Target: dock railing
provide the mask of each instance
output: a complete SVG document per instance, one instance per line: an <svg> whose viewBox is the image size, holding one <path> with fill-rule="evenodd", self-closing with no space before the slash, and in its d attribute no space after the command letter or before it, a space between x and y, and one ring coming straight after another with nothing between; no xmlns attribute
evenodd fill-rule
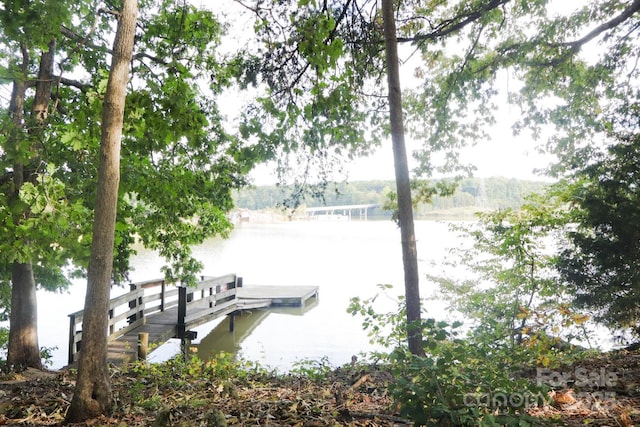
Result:
<svg viewBox="0 0 640 427"><path fill-rule="evenodd" d="M219 310L227 308L236 303L236 288L242 286L242 278L232 274L219 277L205 277L193 287L167 285L165 281L161 279L135 283L130 284L130 291L122 295L113 298L109 301L107 340L109 342L146 323L146 319L150 316L177 307L178 311L176 318L176 336L181 337L192 322L196 322L201 313L189 314L189 306L197 303L199 307L206 305L213 310ZM69 336L68 361L70 365L77 360L77 355L81 348L82 338L82 326L84 311L80 310L69 315Z"/></svg>

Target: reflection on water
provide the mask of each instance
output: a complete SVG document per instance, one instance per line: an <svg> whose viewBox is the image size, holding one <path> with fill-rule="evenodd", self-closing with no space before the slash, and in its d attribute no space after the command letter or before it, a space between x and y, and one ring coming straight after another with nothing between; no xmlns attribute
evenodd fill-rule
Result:
<svg viewBox="0 0 640 427"><path fill-rule="evenodd" d="M221 352L236 354L240 351L242 341L269 315L269 311L264 309L248 311L234 316L234 328L232 332L231 327L231 317L227 316L205 337L196 345L199 358L205 358L209 355L214 355Z"/></svg>
<svg viewBox="0 0 640 427"><path fill-rule="evenodd" d="M237 354L242 352L242 343L268 316L273 315L302 316L318 305L318 298L311 298L304 307L278 307L270 309L261 309L242 312L233 316L233 330L231 330L231 316L227 316L204 337L199 342L196 346L198 354L200 358L207 358L212 357L221 352L233 354ZM277 331L286 334L287 330Z"/></svg>

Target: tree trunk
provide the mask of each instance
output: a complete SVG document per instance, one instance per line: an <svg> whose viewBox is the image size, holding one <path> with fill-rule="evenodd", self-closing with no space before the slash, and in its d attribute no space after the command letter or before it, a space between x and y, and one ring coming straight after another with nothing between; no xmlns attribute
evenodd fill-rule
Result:
<svg viewBox="0 0 640 427"><path fill-rule="evenodd" d="M7 364L14 369L23 369L29 367L40 369L42 368L37 330L37 309L36 286L32 265L30 261L15 261L12 266L11 285L11 304ZM16 201L25 179L25 162L29 160L22 157L20 146L23 138L20 131L24 126L24 101L26 93L26 84L28 60L28 54L25 46L21 47L23 57L22 70L22 79L14 81L9 110L13 117L14 132L11 137L16 148L16 159L14 164L13 177L14 190L13 197ZM15 216L14 221L20 223L29 212L24 212ZM53 50L42 56L46 61L48 53L52 63ZM28 245L26 241L21 244Z"/></svg>
<svg viewBox="0 0 640 427"><path fill-rule="evenodd" d="M404 133L402 102L400 83L395 20L393 5L393 0L382 0L382 6L384 27L386 62L388 83L391 131L398 201L398 216L400 227L404 272L406 307L408 342L409 350L414 354L420 355L424 354L422 346L422 333L419 325L421 317L421 307L416 243L414 226L412 200L408 165Z"/></svg>
<svg viewBox="0 0 640 427"><path fill-rule="evenodd" d="M71 404L66 416L66 422L80 422L110 412L112 403L109 377L107 369L107 336L109 299L112 271L119 179L120 151L127 83L129 75L129 66L132 56L137 15L137 0L124 0L118 19L118 25L114 42L112 64L103 107L100 153L96 201L94 217L93 236L88 272L88 281L84 312L82 346L79 356L77 384Z"/></svg>
<svg viewBox="0 0 640 427"><path fill-rule="evenodd" d="M38 79L36 83L36 92L32 109L32 113L36 126L32 132L40 132L46 123L52 93L53 81L53 70L56 41L52 40L48 46L48 51L42 54L39 69Z"/></svg>
<svg viewBox="0 0 640 427"><path fill-rule="evenodd" d="M29 367L42 369L37 330L37 316L36 287L31 263L22 263L14 262L12 272L12 289L11 302L10 325L7 364L11 367L19 370Z"/></svg>

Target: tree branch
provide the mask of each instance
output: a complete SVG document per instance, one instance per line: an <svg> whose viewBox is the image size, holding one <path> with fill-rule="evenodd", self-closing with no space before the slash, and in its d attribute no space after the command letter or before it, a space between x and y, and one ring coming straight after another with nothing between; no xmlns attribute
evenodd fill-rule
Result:
<svg viewBox="0 0 640 427"><path fill-rule="evenodd" d="M485 13L510 2L512 0L492 0L489 4L476 11L460 17L446 21L438 26L435 30L427 34L419 35L412 37L399 37L397 42L413 42L433 40L441 38L461 29L479 19ZM640 0L634 0L631 4L624 9L621 14L600 25L581 38L573 41L558 43L543 43L548 47L558 48L559 47L567 47L575 51L579 50L582 46L594 39L604 32L616 27L628 19L640 10Z"/></svg>
<svg viewBox="0 0 640 427"><path fill-rule="evenodd" d="M83 83L79 81L62 77L63 76L54 76L54 80L64 85L74 87L78 89L83 92L85 92L92 86L89 84Z"/></svg>
<svg viewBox="0 0 640 427"><path fill-rule="evenodd" d="M113 53L112 50L105 46L96 45L92 43L88 43L88 37L83 37L75 33L68 28L61 26L60 32L64 36L72 40L77 41L81 44L97 50L111 54Z"/></svg>
<svg viewBox="0 0 640 427"><path fill-rule="evenodd" d="M623 10L621 14L600 25L581 38L577 40L569 42L550 44L547 46L552 47L568 47L575 50L579 50L582 46L597 37L604 32L616 27L628 19L634 14L640 10L640 0L635 0L630 5Z"/></svg>
<svg viewBox="0 0 640 427"><path fill-rule="evenodd" d="M330 41L332 41L336 34L340 24L344 19L347 13L348 9L351 4L352 0L347 0L342 9L339 16L336 20L335 25L328 36L324 39L324 44L328 45ZM278 94L286 92L290 92L293 88L297 86L300 81L310 67L311 63L307 62L302 69L292 81L291 84L276 93Z"/></svg>
<svg viewBox="0 0 640 427"><path fill-rule="evenodd" d="M640 0L635 0L619 14L608 21L601 24L592 30L582 38L570 42L553 43L537 39L503 46L497 49L501 57L505 58L509 58L514 55L516 56L523 50L534 50L536 47L541 46L552 49L567 49L556 53L556 55L551 55L546 59L542 58L538 59L526 60L524 64L537 67L551 67L559 65L573 56L586 44L605 32L618 26L630 18L640 10Z"/></svg>
<svg viewBox="0 0 640 427"><path fill-rule="evenodd" d="M158 57L142 52L138 52L133 56L133 60L137 60L143 58L150 59L151 61L161 65L165 66L169 64L169 62Z"/></svg>
<svg viewBox="0 0 640 427"><path fill-rule="evenodd" d="M459 16L453 19L447 20L442 23L433 31L427 34L418 35L411 37L398 37L397 39L398 43L414 42L434 40L445 37L461 29L483 17L485 13L504 5L510 2L512 0L492 0L486 5L477 10L467 14Z"/></svg>
<svg viewBox="0 0 640 427"><path fill-rule="evenodd" d="M64 26L60 28L61 34L70 39L79 41L80 44L85 45L91 48L111 54L113 54L112 50L106 46L102 46L91 43L88 43L88 37L83 37L74 33L74 32ZM142 52L138 52L133 56L132 60L138 60L142 58L149 59L154 62L161 65L168 65L169 62L158 57ZM102 12L105 13L105 11L101 9Z"/></svg>
<svg viewBox="0 0 640 427"><path fill-rule="evenodd" d="M258 14L260 7L257 5L254 7L248 5L244 2L240 0L235 0L236 3L252 12L256 14Z"/></svg>

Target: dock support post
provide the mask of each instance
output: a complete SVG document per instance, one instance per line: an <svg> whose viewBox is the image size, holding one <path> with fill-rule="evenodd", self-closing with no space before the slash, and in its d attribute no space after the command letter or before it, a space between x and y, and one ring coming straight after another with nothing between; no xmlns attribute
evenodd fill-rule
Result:
<svg viewBox="0 0 640 427"><path fill-rule="evenodd" d="M191 340L185 338L181 340L181 351L184 361L188 361L190 358L190 354Z"/></svg>
<svg viewBox="0 0 640 427"><path fill-rule="evenodd" d="M110 320L113 319L114 315L114 311L113 309L109 309L108 314L109 323L111 323ZM115 326L114 324L110 324L109 326L109 330L108 334L111 335L115 332Z"/></svg>
<svg viewBox="0 0 640 427"><path fill-rule="evenodd" d="M161 288L160 307L160 311L164 313L165 307L166 287L166 285L165 280L162 280L161 284Z"/></svg>
<svg viewBox="0 0 640 427"><path fill-rule="evenodd" d="M149 336L148 332L142 332L138 334L138 347L137 351L138 355L138 360L141 361L145 361L147 360L148 350L148 340Z"/></svg>
<svg viewBox="0 0 640 427"><path fill-rule="evenodd" d="M235 326L235 314L231 313L229 316L229 332L234 332Z"/></svg>
<svg viewBox="0 0 640 427"><path fill-rule="evenodd" d="M177 331L177 335L180 339L183 337L186 330L185 318L186 318L187 291L185 286L179 286L178 289L178 308Z"/></svg>
<svg viewBox="0 0 640 427"><path fill-rule="evenodd" d="M186 331L183 337L181 337L181 350L184 360L188 361L190 357L192 341L197 338L197 331L193 331L189 330L191 331Z"/></svg>
<svg viewBox="0 0 640 427"><path fill-rule="evenodd" d="M69 315L70 323L69 333L68 358L68 364L70 365L75 362L76 346L75 339L76 331L75 314Z"/></svg>
<svg viewBox="0 0 640 427"><path fill-rule="evenodd" d="M192 299L193 293L187 295L187 288L181 285L178 289L178 316L176 330L176 337L181 339L181 351L185 361L188 360L191 346L191 342L197 338L197 331L186 331L186 316L187 302ZM189 297L191 294L191 299Z"/></svg>
<svg viewBox="0 0 640 427"><path fill-rule="evenodd" d="M139 310L127 318L128 323L130 324L138 320L142 319L144 312L144 308L142 304L142 297L137 297L133 300L129 301L128 305L130 309L138 308ZM135 292L138 288L137 284L131 282L130 287L130 292ZM114 314L110 311L110 318ZM115 330L110 330L111 335Z"/></svg>
<svg viewBox="0 0 640 427"><path fill-rule="evenodd" d="M136 313L132 315L127 318L129 324L130 324L136 321ZM128 305L130 309L136 308L137 300L134 301L129 301ZM130 289L129 289L131 293L137 289L137 285L135 283L131 283L129 285ZM112 331L109 332L112 333Z"/></svg>

